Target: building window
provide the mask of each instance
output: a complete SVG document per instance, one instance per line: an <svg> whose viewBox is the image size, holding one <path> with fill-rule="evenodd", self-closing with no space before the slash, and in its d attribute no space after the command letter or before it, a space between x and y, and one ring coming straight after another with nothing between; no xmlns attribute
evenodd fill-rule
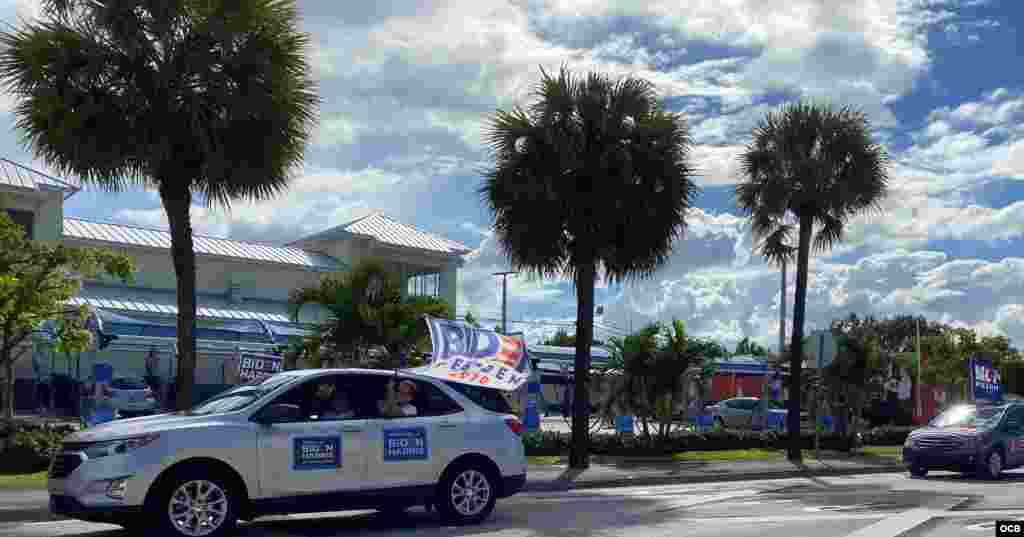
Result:
<svg viewBox="0 0 1024 537"><path fill-rule="evenodd" d="M439 295L440 274L435 273L433 274L423 274L410 277L408 281L408 294L411 296L430 296L435 297Z"/></svg>
<svg viewBox="0 0 1024 537"><path fill-rule="evenodd" d="M28 211L9 209L6 210L8 216L13 220L15 224L20 225L25 231L27 239L34 239L34 213Z"/></svg>

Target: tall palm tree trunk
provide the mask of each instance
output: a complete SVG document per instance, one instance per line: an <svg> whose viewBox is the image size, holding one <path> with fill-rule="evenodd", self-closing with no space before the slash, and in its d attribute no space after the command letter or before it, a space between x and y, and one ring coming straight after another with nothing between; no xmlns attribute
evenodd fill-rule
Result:
<svg viewBox="0 0 1024 537"><path fill-rule="evenodd" d="M576 288L578 303L574 369L575 381L573 403L572 439L569 464L571 468L582 469L589 467L589 381L591 362L591 347L593 327L594 301L596 265L592 259L581 265L577 274Z"/></svg>
<svg viewBox="0 0 1024 537"><path fill-rule="evenodd" d="M787 405L787 426L789 433L789 444L786 457L791 461L801 462L801 432L800 425L801 401L801 389L805 311L810 249L813 223L808 217L801 217L799 224L799 239L796 286L793 313L793 323L790 356L789 399Z"/></svg>
<svg viewBox="0 0 1024 537"><path fill-rule="evenodd" d="M175 406L176 410L184 410L193 406L194 377L196 362L196 344L194 335L196 312L196 269L190 215L190 207L191 195L186 184L168 179L161 182L162 186L160 192L168 219L172 241L172 257L177 280L177 306L178 310L177 323L177 368Z"/></svg>

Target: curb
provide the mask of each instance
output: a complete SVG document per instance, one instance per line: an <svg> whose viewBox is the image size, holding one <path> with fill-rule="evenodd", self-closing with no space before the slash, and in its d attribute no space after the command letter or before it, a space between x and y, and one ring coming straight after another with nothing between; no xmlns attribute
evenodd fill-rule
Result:
<svg viewBox="0 0 1024 537"><path fill-rule="evenodd" d="M631 477L604 480L562 481L541 481L531 482L528 475L526 484L520 492L524 493L535 492L553 492L573 490L638 486L654 486L676 484L690 484L779 479L803 477L818 477L896 473L906 472L903 465L892 465L867 468L845 469L827 469L800 471L796 470L773 471L693 476L667 476Z"/></svg>

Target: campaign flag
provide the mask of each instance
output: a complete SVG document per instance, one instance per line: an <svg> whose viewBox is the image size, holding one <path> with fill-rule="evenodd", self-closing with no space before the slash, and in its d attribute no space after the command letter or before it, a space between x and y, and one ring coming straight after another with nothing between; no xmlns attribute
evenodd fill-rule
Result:
<svg viewBox="0 0 1024 537"><path fill-rule="evenodd" d="M416 372L445 380L509 391L515 391L527 381L529 373L529 363L525 340L522 334L503 335L491 330L476 328L462 322L425 316L432 342L432 355L430 364Z"/></svg>
<svg viewBox="0 0 1024 537"><path fill-rule="evenodd" d="M970 371L974 397L976 401L986 401L995 402L1002 400L1002 390L1000 374L998 370L992 365L991 361L978 358L972 357L970 361Z"/></svg>

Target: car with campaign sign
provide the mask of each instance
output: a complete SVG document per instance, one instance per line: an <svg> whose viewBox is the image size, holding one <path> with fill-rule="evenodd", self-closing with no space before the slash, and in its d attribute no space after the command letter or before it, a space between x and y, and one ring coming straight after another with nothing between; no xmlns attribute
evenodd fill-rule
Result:
<svg viewBox="0 0 1024 537"><path fill-rule="evenodd" d="M282 372L235 386L186 411L111 422L69 435L52 459L48 483L51 512L72 518L119 524L136 530L178 536L221 536L231 533L238 522L268 515L374 508L396 514L418 504L436 509L447 523L478 523L490 515L498 499L517 493L525 484L527 464L521 437L522 425L491 389L468 386L412 372L351 369L319 369Z"/></svg>
<svg viewBox="0 0 1024 537"><path fill-rule="evenodd" d="M1024 466L1024 403L997 403L993 404L961 405L954 406L933 419L924 427L911 432L906 439L903 450L903 460L911 475L918 477L925 477L930 470L937 469L974 474L991 479L998 479L1003 471Z"/></svg>

